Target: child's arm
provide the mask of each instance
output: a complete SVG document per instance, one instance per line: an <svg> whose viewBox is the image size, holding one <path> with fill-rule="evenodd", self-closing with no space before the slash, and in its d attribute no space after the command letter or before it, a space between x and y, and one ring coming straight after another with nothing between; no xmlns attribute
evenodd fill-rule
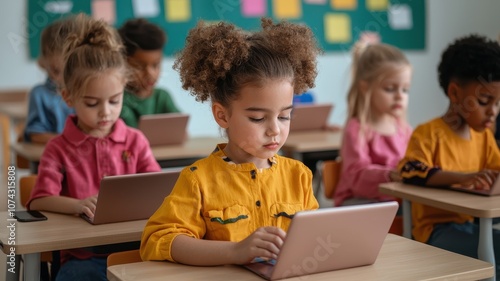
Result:
<svg viewBox="0 0 500 281"><path fill-rule="evenodd" d="M489 189L494 181L498 172L486 169L475 173L464 173L449 171L444 171L434 163L436 146L438 142L437 138L443 138L447 135L439 134L430 131L437 130L432 128L418 127L414 132L408 146L405 156L399 164L399 168L404 182L411 184L425 186L450 186L456 184L463 186L471 186L471 188L484 189Z"/></svg>
<svg viewBox="0 0 500 281"><path fill-rule="evenodd" d="M244 264L249 263L256 257L276 259L285 238L286 234L282 229L275 227L261 227L245 239L239 242L219 241L215 241L192 238L185 235L179 235L173 240L171 252L173 258L176 262L193 265L203 266L207 266L231 264Z"/></svg>
<svg viewBox="0 0 500 281"><path fill-rule="evenodd" d="M137 173L156 172L161 171L161 167L156 160L152 152L151 148L147 139L141 132L137 137L137 141L134 147L135 151L133 152L136 153L138 158L137 163Z"/></svg>
<svg viewBox="0 0 500 281"><path fill-rule="evenodd" d="M30 94L28 109L28 114L26 124L24 138L25 136L25 141L29 141L44 144L51 140L47 138L48 136L37 136L40 135L44 135L45 134L57 136L53 127L52 129L46 114L46 110L43 99L41 90L43 91L42 87L35 87Z"/></svg>
<svg viewBox="0 0 500 281"><path fill-rule="evenodd" d="M63 196L47 196L45 197L40 197L32 200L29 206L29 210L33 210L48 211L67 214L73 214L78 215L83 213L87 215L88 217L93 218L96 204L97 200L97 196L93 196L83 199L82 200Z"/></svg>
<svg viewBox="0 0 500 281"><path fill-rule="evenodd" d="M55 133L32 133L28 135L30 138L32 143L45 144L55 137L59 135Z"/></svg>
<svg viewBox="0 0 500 281"><path fill-rule="evenodd" d="M379 196L378 189L378 184L389 181L389 174L394 168L373 163L366 139L366 136L360 135L360 125L358 121L352 118L345 126L341 152L343 169L342 170L342 177L348 177L350 182L350 187L355 197L372 198L376 198Z"/></svg>

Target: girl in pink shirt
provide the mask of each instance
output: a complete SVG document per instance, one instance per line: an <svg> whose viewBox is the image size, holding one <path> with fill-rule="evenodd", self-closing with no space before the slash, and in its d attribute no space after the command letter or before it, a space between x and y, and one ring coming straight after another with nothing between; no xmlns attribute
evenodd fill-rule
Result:
<svg viewBox="0 0 500 281"><path fill-rule="evenodd" d="M66 103L75 109L76 115L68 117L62 135L56 137L47 144L40 162L37 181L28 204L29 209L49 211L75 215L85 214L92 218L94 213L101 179L105 176L161 171L153 156L146 138L137 130L127 127L119 118L122 106L123 91L127 80L126 62L123 56L121 42L115 31L105 23L81 14L71 22L73 33L68 35L64 50L65 63L63 75L65 86L61 93ZM61 252L61 267L56 280L106 280L106 254L96 254L86 249L73 249Z"/></svg>
<svg viewBox="0 0 500 281"><path fill-rule="evenodd" d="M408 103L408 91L410 87L412 70L408 60L400 50L392 46L375 42L379 38L374 38L372 34L365 34L355 46L353 64L353 78L348 95L348 120L344 130L343 142L340 153L342 160L342 172L334 196L335 206L361 204L381 201L394 200L394 198L380 194L378 190L378 185L384 182L401 180L395 166L404 155L412 131L406 120L406 111ZM370 41L375 44L368 44Z"/></svg>

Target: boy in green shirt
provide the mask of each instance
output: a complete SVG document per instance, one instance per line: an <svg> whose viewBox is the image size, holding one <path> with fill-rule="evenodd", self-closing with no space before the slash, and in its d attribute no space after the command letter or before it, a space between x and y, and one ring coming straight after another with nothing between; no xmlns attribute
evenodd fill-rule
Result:
<svg viewBox="0 0 500 281"><path fill-rule="evenodd" d="M129 126L137 128L139 120L142 115L180 112L170 95L166 90L155 88L161 69L161 62L163 55L162 49L166 42L166 35L162 29L144 19L134 19L126 21L123 26L118 30L126 50L127 60L132 72L131 78L124 93L123 102L123 107L120 116L125 122Z"/></svg>

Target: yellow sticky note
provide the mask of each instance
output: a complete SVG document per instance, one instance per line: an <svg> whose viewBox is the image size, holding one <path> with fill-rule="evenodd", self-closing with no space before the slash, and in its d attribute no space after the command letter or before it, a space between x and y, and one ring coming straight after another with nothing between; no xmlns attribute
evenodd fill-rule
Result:
<svg viewBox="0 0 500 281"><path fill-rule="evenodd" d="M191 18L191 4L190 0L165 0L165 13L166 21L169 22L182 22L189 21Z"/></svg>
<svg viewBox="0 0 500 281"><path fill-rule="evenodd" d="M280 19L291 18L293 19L300 18L302 14L301 0L274 0L273 3L273 12L275 17Z"/></svg>
<svg viewBox="0 0 500 281"><path fill-rule="evenodd" d="M332 9L337 10L355 10L357 7L357 0L331 0L331 5Z"/></svg>
<svg viewBox="0 0 500 281"><path fill-rule="evenodd" d="M389 4L389 0L366 0L366 8L370 11L384 11L388 9Z"/></svg>
<svg viewBox="0 0 500 281"><path fill-rule="evenodd" d="M326 14L324 18L325 41L329 43L347 43L351 42L352 38L351 29L351 21L350 17L346 14Z"/></svg>

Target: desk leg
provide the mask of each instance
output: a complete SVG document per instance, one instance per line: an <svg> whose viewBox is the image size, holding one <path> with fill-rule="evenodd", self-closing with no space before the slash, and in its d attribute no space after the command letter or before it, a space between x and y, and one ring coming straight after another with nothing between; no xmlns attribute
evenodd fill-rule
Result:
<svg viewBox="0 0 500 281"><path fill-rule="evenodd" d="M24 255L24 272L23 270L25 280L34 280L39 281L40 279L40 253L31 253L33 254L28 254Z"/></svg>
<svg viewBox="0 0 500 281"><path fill-rule="evenodd" d="M480 230L479 235L478 256L480 260L486 261L492 264L496 268L494 251L493 244L493 237L492 218L480 218L480 224L479 226ZM495 276L493 278L488 280L495 280Z"/></svg>
<svg viewBox="0 0 500 281"><path fill-rule="evenodd" d="M19 281L20 273L19 275L20 265L21 256L17 255L16 255L13 261L9 258L11 257L7 257L7 259L9 262L10 263L11 261L14 262L14 268L15 272L7 271L6 272L6 281ZM7 269L12 269L11 264L6 264Z"/></svg>
<svg viewBox="0 0 500 281"><path fill-rule="evenodd" d="M403 223L403 236L409 239L413 238L412 237L412 227L411 208L411 203L409 200L403 199L402 202Z"/></svg>

